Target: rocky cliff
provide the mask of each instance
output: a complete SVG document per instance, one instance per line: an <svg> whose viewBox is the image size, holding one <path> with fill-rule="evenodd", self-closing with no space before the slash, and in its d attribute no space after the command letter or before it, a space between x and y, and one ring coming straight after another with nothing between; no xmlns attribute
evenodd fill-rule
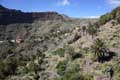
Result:
<svg viewBox="0 0 120 80"><path fill-rule="evenodd" d="M23 12L19 10L8 9L0 5L0 24L4 24L17 23L31 23L36 20L46 21L47 20L64 20L62 15L61 15L56 12L28 12L30 13L26 12Z"/></svg>

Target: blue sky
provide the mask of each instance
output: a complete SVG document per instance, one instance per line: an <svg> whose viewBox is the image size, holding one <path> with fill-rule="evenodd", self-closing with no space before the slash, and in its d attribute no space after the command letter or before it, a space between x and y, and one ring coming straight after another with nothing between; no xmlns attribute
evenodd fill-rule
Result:
<svg viewBox="0 0 120 80"><path fill-rule="evenodd" d="M83 18L88 17L92 18L93 17L97 17L101 15L107 13L105 12L109 12L114 8L120 5L120 0L0 0L0 4L1 4L6 7L9 8L20 10L24 11L25 12L36 12L51 11L55 11L62 14L65 14L72 17Z"/></svg>

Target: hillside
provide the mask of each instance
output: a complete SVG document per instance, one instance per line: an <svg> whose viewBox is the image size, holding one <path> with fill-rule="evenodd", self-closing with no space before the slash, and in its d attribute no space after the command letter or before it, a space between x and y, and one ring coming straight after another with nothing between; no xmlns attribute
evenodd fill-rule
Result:
<svg viewBox="0 0 120 80"><path fill-rule="evenodd" d="M119 7L115 9L111 12L104 15L99 18L101 19L79 19L71 18L65 15L60 14L56 12L33 12L29 13L20 11L18 10L9 9L2 6L0 6L0 80L109 80L110 77L108 75L107 70L111 66L114 71L114 75L112 78L115 80L119 80L120 78L119 73L120 71L119 67L120 39L120 26L119 17L120 7Z"/></svg>

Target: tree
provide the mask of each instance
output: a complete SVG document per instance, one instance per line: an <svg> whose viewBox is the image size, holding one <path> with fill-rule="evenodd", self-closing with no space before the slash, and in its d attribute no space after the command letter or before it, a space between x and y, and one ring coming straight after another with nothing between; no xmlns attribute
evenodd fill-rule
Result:
<svg viewBox="0 0 120 80"><path fill-rule="evenodd" d="M82 31L84 36L86 32L86 26L82 26Z"/></svg>
<svg viewBox="0 0 120 80"><path fill-rule="evenodd" d="M105 54L104 50L106 49L104 42L100 39L98 39L100 38L96 39L94 45L92 47L93 53L94 51L96 58L97 56L97 59L99 62L103 62L103 57L104 59Z"/></svg>
<svg viewBox="0 0 120 80"><path fill-rule="evenodd" d="M87 30L88 33L90 33L88 34L92 36L92 38L97 34L98 26L99 25L94 24L93 26L90 22Z"/></svg>

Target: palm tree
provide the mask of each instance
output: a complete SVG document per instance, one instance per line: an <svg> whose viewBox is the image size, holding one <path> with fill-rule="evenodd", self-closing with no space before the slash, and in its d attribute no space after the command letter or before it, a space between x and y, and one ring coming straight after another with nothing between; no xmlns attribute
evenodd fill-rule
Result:
<svg viewBox="0 0 120 80"><path fill-rule="evenodd" d="M94 50L95 56L96 56L98 61L101 62L103 62L103 59L105 55L104 50L106 49L105 46L104 42L100 39L98 39L100 38L96 39L93 46L92 45L93 52Z"/></svg>

